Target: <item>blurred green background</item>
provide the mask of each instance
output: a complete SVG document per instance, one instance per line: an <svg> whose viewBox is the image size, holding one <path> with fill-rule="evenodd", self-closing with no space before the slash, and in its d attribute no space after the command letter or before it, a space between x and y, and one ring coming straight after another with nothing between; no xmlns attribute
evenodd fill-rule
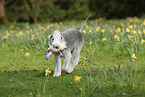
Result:
<svg viewBox="0 0 145 97"><path fill-rule="evenodd" d="M44 22L54 22L74 20L85 19L90 13L92 14L91 19L94 19L99 17L103 17L107 19L114 18L122 18L136 16L140 17L145 15L145 0L0 0L0 23L7 23L15 21L18 22L27 22L31 23Z"/></svg>

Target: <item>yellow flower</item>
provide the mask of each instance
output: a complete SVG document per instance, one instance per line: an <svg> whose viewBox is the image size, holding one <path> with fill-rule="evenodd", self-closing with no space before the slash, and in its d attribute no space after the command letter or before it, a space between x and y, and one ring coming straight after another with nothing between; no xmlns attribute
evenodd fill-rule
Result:
<svg viewBox="0 0 145 97"><path fill-rule="evenodd" d="M96 31L99 31L100 29L100 27L97 27Z"/></svg>
<svg viewBox="0 0 145 97"><path fill-rule="evenodd" d="M120 41L119 37L118 39L117 37L117 41Z"/></svg>
<svg viewBox="0 0 145 97"><path fill-rule="evenodd" d="M130 32L129 27L128 29L127 27L126 32Z"/></svg>
<svg viewBox="0 0 145 97"><path fill-rule="evenodd" d="M124 27L124 24L122 22L121 27Z"/></svg>
<svg viewBox="0 0 145 97"><path fill-rule="evenodd" d="M116 31L116 33L119 33L119 31Z"/></svg>
<svg viewBox="0 0 145 97"><path fill-rule="evenodd" d="M137 58L133 52L132 60L133 59L137 59Z"/></svg>
<svg viewBox="0 0 145 97"><path fill-rule="evenodd" d="M143 25L145 25L145 21L144 20Z"/></svg>
<svg viewBox="0 0 145 97"><path fill-rule="evenodd" d="M116 39L118 39L118 36L116 35L113 37Z"/></svg>
<svg viewBox="0 0 145 97"><path fill-rule="evenodd" d="M130 36L128 37L133 39L133 36Z"/></svg>
<svg viewBox="0 0 145 97"><path fill-rule="evenodd" d="M106 39L107 38L103 38L102 41L105 41Z"/></svg>
<svg viewBox="0 0 145 97"><path fill-rule="evenodd" d="M130 24L129 29L132 29L134 27L131 25Z"/></svg>
<svg viewBox="0 0 145 97"><path fill-rule="evenodd" d="M138 29L138 35L142 34L141 33L140 29L139 31Z"/></svg>
<svg viewBox="0 0 145 97"><path fill-rule="evenodd" d="M120 33L121 29L122 28L117 28L117 32L118 30Z"/></svg>
<svg viewBox="0 0 145 97"><path fill-rule="evenodd" d="M74 81L80 81L81 77L75 76L74 79Z"/></svg>
<svg viewBox="0 0 145 97"><path fill-rule="evenodd" d="M31 39L34 39L34 35L31 35Z"/></svg>
<svg viewBox="0 0 145 97"><path fill-rule="evenodd" d="M51 72L52 71L48 69L50 68L46 69L45 74L45 76L49 75Z"/></svg>
<svg viewBox="0 0 145 97"><path fill-rule="evenodd" d="M89 30L89 32L92 32L92 30Z"/></svg>
<svg viewBox="0 0 145 97"><path fill-rule="evenodd" d="M26 52L25 56L29 56L31 54L27 52Z"/></svg>
<svg viewBox="0 0 145 97"><path fill-rule="evenodd" d="M105 31L105 29L103 29L100 31L104 33Z"/></svg>
<svg viewBox="0 0 145 97"><path fill-rule="evenodd" d="M14 31L10 30L10 34L11 33Z"/></svg>
<svg viewBox="0 0 145 97"><path fill-rule="evenodd" d="M102 20L104 18L100 17L99 16L99 20Z"/></svg>
<svg viewBox="0 0 145 97"><path fill-rule="evenodd" d="M7 37L8 36L11 34L7 33Z"/></svg>
<svg viewBox="0 0 145 97"><path fill-rule="evenodd" d="M145 30L142 32L145 33Z"/></svg>
<svg viewBox="0 0 145 97"><path fill-rule="evenodd" d="M8 36L3 36L2 39L3 40L8 38Z"/></svg>
<svg viewBox="0 0 145 97"><path fill-rule="evenodd" d="M91 45L93 42L90 41L89 44Z"/></svg>
<svg viewBox="0 0 145 97"><path fill-rule="evenodd" d="M23 32L20 32L15 35L18 36L24 35Z"/></svg>
<svg viewBox="0 0 145 97"><path fill-rule="evenodd" d="M84 26L87 28L85 29L88 29L88 25Z"/></svg>
<svg viewBox="0 0 145 97"><path fill-rule="evenodd" d="M132 34L134 34L138 33L134 30L130 31L134 33Z"/></svg>
<svg viewBox="0 0 145 97"><path fill-rule="evenodd" d="M145 41L143 38L141 41L143 44Z"/></svg>
<svg viewBox="0 0 145 97"><path fill-rule="evenodd" d="M31 27L29 26L25 27L28 29Z"/></svg>
<svg viewBox="0 0 145 97"><path fill-rule="evenodd" d="M86 33L86 30L82 30L82 33Z"/></svg>
<svg viewBox="0 0 145 97"><path fill-rule="evenodd" d="M113 25L113 29L114 28L117 26Z"/></svg>

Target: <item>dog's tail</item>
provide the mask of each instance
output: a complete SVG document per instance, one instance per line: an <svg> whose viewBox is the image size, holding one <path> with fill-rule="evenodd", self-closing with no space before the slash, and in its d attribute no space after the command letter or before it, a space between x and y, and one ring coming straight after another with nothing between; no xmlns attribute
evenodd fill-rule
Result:
<svg viewBox="0 0 145 97"><path fill-rule="evenodd" d="M92 15L90 14L85 21L82 26L80 30L78 31L82 32L82 30L89 17Z"/></svg>

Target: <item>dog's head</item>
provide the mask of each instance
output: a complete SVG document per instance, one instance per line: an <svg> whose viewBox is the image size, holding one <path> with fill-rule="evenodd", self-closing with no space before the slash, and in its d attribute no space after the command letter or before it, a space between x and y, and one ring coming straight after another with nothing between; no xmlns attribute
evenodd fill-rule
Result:
<svg viewBox="0 0 145 97"><path fill-rule="evenodd" d="M62 50L66 48L66 43L63 37L62 37L60 32L58 31L60 30L55 30L52 35L47 36L48 44L50 44L51 42L51 44L54 48ZM51 37L51 41L50 43L50 39Z"/></svg>

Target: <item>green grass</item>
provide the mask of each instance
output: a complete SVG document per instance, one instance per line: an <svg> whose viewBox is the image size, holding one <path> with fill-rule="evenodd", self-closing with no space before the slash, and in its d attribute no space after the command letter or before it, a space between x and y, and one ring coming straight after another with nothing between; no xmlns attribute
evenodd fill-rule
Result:
<svg viewBox="0 0 145 97"><path fill-rule="evenodd" d="M145 20L145 17L140 18L135 17L131 18L116 20L108 20L102 19L92 20L88 21L84 28L87 33L83 33L85 38L85 42L83 48L81 52L81 57L79 63L73 72L69 74L62 72L62 76L58 77L53 77L54 67L54 55L51 56L49 60L45 60L45 56L47 48L47 44L46 37L52 33L55 29L59 29L61 32L69 28L75 28L79 29L83 23L83 21L77 21L54 23L50 24L46 23L42 23L36 24L31 25L27 23L19 23L7 25L1 25L0 28L0 95L3 97L11 96L14 97L28 96L45 97L72 97L89 96L96 97L100 96L103 97L110 96L114 97L123 95L132 97L133 96L144 96L145 86L144 82L145 78L145 43L142 42L143 38L145 41L145 25L142 24ZM49 76L45 76L45 71L48 67L52 72ZM80 81L74 81L74 76L79 76L81 77ZM126 30L131 24L133 27L130 32L126 32ZM119 41L113 37L116 35L119 37ZM131 59L134 53L137 59ZM26 57L26 52L30 53L30 55ZM105 28L105 32L100 31ZM105 41L101 40L105 37ZM129 39L129 36L134 37ZM121 28L121 31L117 30ZM141 34L137 33L141 31ZM134 30L136 33L133 33Z"/></svg>

